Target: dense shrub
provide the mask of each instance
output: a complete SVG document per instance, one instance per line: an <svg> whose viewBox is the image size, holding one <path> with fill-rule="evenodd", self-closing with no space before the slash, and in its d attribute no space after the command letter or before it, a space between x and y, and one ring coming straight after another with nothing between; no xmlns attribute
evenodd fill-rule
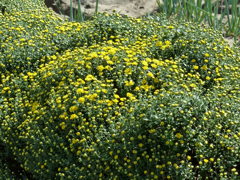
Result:
<svg viewBox="0 0 240 180"><path fill-rule="evenodd" d="M0 166L0 172L1 176L0 174L1 179L15 178L14 177L13 171L12 173L11 170L8 168L7 163L3 162L2 158L4 157L0 156L1 157Z"/></svg>
<svg viewBox="0 0 240 180"><path fill-rule="evenodd" d="M6 41L10 36L7 31L1 30L6 49L2 48L1 63L3 67L1 76L0 121L0 142L7 149L4 157L13 156L15 161L35 179L117 179L205 179L210 178L237 179L239 171L239 144L240 128L239 124L240 114L239 77L239 52L235 49L228 46L220 35L212 30L198 25L184 22L168 21L160 16L146 19L135 19L116 15L100 14L92 20L84 24L69 22L63 22L47 11L43 10L49 15L37 17L43 20L42 24L35 20L37 28L33 29L29 28L23 35L19 32L19 37ZM22 22L26 29L35 17L27 16L27 12L20 12L22 18L15 19L13 15L1 16L0 20L5 22L5 28L17 20L17 28ZM28 51L26 46L19 47L13 44L20 41L23 37L32 39L36 46L44 50L38 51L34 49ZM41 34L44 38L39 39L35 33ZM11 47L15 48L10 54ZM37 14L39 10L31 12ZM75 29L79 27L80 32ZM19 67L19 71L14 71ZM9 70L5 71L8 66Z"/></svg>

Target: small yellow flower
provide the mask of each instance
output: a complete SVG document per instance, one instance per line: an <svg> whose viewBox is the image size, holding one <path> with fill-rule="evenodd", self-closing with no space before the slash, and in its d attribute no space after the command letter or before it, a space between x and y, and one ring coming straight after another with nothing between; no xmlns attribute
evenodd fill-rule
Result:
<svg viewBox="0 0 240 180"><path fill-rule="evenodd" d="M174 29L174 26L167 26L168 29Z"/></svg>
<svg viewBox="0 0 240 180"><path fill-rule="evenodd" d="M71 106L69 109L70 112L73 112L78 110L78 107L76 106Z"/></svg>
<svg viewBox="0 0 240 180"><path fill-rule="evenodd" d="M124 73L128 75L131 75L132 74L132 70L129 68L128 68L124 70Z"/></svg>
<svg viewBox="0 0 240 180"><path fill-rule="evenodd" d="M152 72L148 72L147 75L149 77L154 78L154 76Z"/></svg>
<svg viewBox="0 0 240 180"><path fill-rule="evenodd" d="M130 80L131 81L125 81L125 85L128 86L133 86L135 84L134 81Z"/></svg>
<svg viewBox="0 0 240 180"><path fill-rule="evenodd" d="M208 159L204 159L204 162L207 163L210 161Z"/></svg>
<svg viewBox="0 0 240 180"><path fill-rule="evenodd" d="M195 65L194 64L193 69L198 70L199 68L199 66Z"/></svg>
<svg viewBox="0 0 240 180"><path fill-rule="evenodd" d="M97 68L98 71L103 71L105 69L103 65L99 65Z"/></svg>
<svg viewBox="0 0 240 180"><path fill-rule="evenodd" d="M197 85L193 83L189 85L190 87L195 88L197 87Z"/></svg>
<svg viewBox="0 0 240 180"><path fill-rule="evenodd" d="M207 53L204 54L205 57L209 57L210 55Z"/></svg>
<svg viewBox="0 0 240 180"><path fill-rule="evenodd" d="M206 71L208 69L207 65L203 65L201 68L201 69Z"/></svg>
<svg viewBox="0 0 240 180"><path fill-rule="evenodd" d="M126 96L130 98L135 96L131 93L127 93Z"/></svg>
<svg viewBox="0 0 240 180"><path fill-rule="evenodd" d="M156 132L156 129L150 129L149 132L151 134Z"/></svg>
<svg viewBox="0 0 240 180"><path fill-rule="evenodd" d="M79 103L84 103L85 102L85 98L84 97L80 97L78 100Z"/></svg>
<svg viewBox="0 0 240 180"><path fill-rule="evenodd" d="M148 66L148 62L147 61L143 61L141 62L144 66Z"/></svg>
<svg viewBox="0 0 240 180"><path fill-rule="evenodd" d="M208 76L206 76L206 80L210 80L211 78Z"/></svg>
<svg viewBox="0 0 240 180"><path fill-rule="evenodd" d="M85 80L88 81L95 80L95 77L94 76L89 74L89 75L86 76Z"/></svg>
<svg viewBox="0 0 240 180"><path fill-rule="evenodd" d="M171 45L171 43L168 39L166 42L165 40L165 45L169 45L167 46Z"/></svg>
<svg viewBox="0 0 240 180"><path fill-rule="evenodd" d="M70 117L71 121L73 119L77 119L79 117L75 114L72 114Z"/></svg>
<svg viewBox="0 0 240 180"><path fill-rule="evenodd" d="M85 92L86 91L82 88L78 88L76 91L77 94L80 94Z"/></svg>
<svg viewBox="0 0 240 180"><path fill-rule="evenodd" d="M163 42L162 41L158 41L156 44L156 46L162 46L163 44Z"/></svg>
<svg viewBox="0 0 240 180"><path fill-rule="evenodd" d="M184 136L180 133L177 133L175 136L179 139L183 137Z"/></svg>
<svg viewBox="0 0 240 180"><path fill-rule="evenodd" d="M143 148L143 144L141 143L137 145L141 148L142 146Z"/></svg>

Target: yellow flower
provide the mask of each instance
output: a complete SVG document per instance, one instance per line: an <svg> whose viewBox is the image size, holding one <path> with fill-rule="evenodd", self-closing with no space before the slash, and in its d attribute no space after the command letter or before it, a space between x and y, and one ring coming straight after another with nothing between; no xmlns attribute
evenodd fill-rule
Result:
<svg viewBox="0 0 240 180"><path fill-rule="evenodd" d="M155 69L157 68L157 64L151 64L151 67Z"/></svg>
<svg viewBox="0 0 240 180"><path fill-rule="evenodd" d="M98 94L96 93L92 94L91 94L87 96L88 99L92 101L93 100L97 98L98 96Z"/></svg>
<svg viewBox="0 0 240 180"><path fill-rule="evenodd" d="M76 106L71 106L69 109L70 112L73 112L78 110L78 107Z"/></svg>
<svg viewBox="0 0 240 180"><path fill-rule="evenodd" d="M116 161L118 159L118 155L115 155L114 158Z"/></svg>
<svg viewBox="0 0 240 180"><path fill-rule="evenodd" d="M84 97L80 97L78 100L79 103L84 103L85 102L85 98Z"/></svg>
<svg viewBox="0 0 240 180"><path fill-rule="evenodd" d="M79 94L84 93L86 91L82 88L78 88L76 91L78 95Z"/></svg>
<svg viewBox="0 0 240 180"><path fill-rule="evenodd" d="M183 137L184 136L180 133L177 133L175 136L179 139Z"/></svg>
<svg viewBox="0 0 240 180"><path fill-rule="evenodd" d="M113 65L114 63L114 62L109 60L108 62L107 60L107 64Z"/></svg>
<svg viewBox="0 0 240 180"><path fill-rule="evenodd" d="M189 85L190 87L195 88L197 87L197 85L193 83Z"/></svg>
<svg viewBox="0 0 240 180"><path fill-rule="evenodd" d="M99 65L97 68L98 71L103 71L104 70L104 66L103 65Z"/></svg>
<svg viewBox="0 0 240 180"><path fill-rule="evenodd" d="M210 55L207 53L204 54L205 57L209 57Z"/></svg>
<svg viewBox="0 0 240 180"><path fill-rule="evenodd" d="M148 62L147 61L143 61L141 62L144 66L148 66Z"/></svg>
<svg viewBox="0 0 240 180"><path fill-rule="evenodd" d="M207 70L208 69L207 65L204 65L200 68L203 70Z"/></svg>
<svg viewBox="0 0 240 180"><path fill-rule="evenodd" d="M211 79L208 75L206 78L206 80L210 80Z"/></svg>
<svg viewBox="0 0 240 180"><path fill-rule="evenodd" d="M158 41L156 44L156 46L162 46L163 44L163 42L162 41Z"/></svg>
<svg viewBox="0 0 240 180"><path fill-rule="evenodd" d="M60 122L60 126L63 131L66 127L66 126L65 122L62 122L61 124Z"/></svg>
<svg viewBox="0 0 240 180"><path fill-rule="evenodd" d="M129 100L135 100L136 99L132 93L128 93L125 95L131 99Z"/></svg>
<svg viewBox="0 0 240 180"><path fill-rule="evenodd" d="M142 68L145 70L149 69L148 68L148 66L143 66Z"/></svg>
<svg viewBox="0 0 240 180"><path fill-rule="evenodd" d="M93 58L97 58L98 56L97 52L93 52L89 54L89 58L92 59Z"/></svg>
<svg viewBox="0 0 240 180"><path fill-rule="evenodd" d="M166 42L165 40L165 45L169 45L167 46L171 45L171 43L168 39Z"/></svg>
<svg viewBox="0 0 240 180"><path fill-rule="evenodd" d="M116 94L114 94L114 97L118 99L120 98L120 96Z"/></svg>
<svg viewBox="0 0 240 180"><path fill-rule="evenodd" d="M154 78L154 77L153 73L149 72L147 74L148 77Z"/></svg>
<svg viewBox="0 0 240 180"><path fill-rule="evenodd" d="M132 70L129 68L128 68L124 70L124 73L128 75L131 75L132 74Z"/></svg>
<svg viewBox="0 0 240 180"><path fill-rule="evenodd" d="M125 85L128 86L133 86L135 84L134 81L130 80L131 81L125 81Z"/></svg>
<svg viewBox="0 0 240 180"><path fill-rule="evenodd" d="M194 64L193 69L198 70L199 68L199 66L195 65Z"/></svg>
<svg viewBox="0 0 240 180"><path fill-rule="evenodd" d="M86 76L85 80L88 81L95 80L96 79L92 74L91 76L90 74Z"/></svg>
<svg viewBox="0 0 240 180"><path fill-rule="evenodd" d="M150 129L149 132L151 134L156 132L156 129Z"/></svg>
<svg viewBox="0 0 240 180"><path fill-rule="evenodd" d="M141 148L142 146L143 148L143 144L141 143L137 145Z"/></svg>
<svg viewBox="0 0 240 180"><path fill-rule="evenodd" d="M204 162L207 163L210 161L208 159L204 159Z"/></svg>
<svg viewBox="0 0 240 180"><path fill-rule="evenodd" d="M75 114L72 114L70 117L71 121L73 119L77 119L79 117Z"/></svg>
<svg viewBox="0 0 240 180"><path fill-rule="evenodd" d="M174 29L174 26L167 26L168 29Z"/></svg>

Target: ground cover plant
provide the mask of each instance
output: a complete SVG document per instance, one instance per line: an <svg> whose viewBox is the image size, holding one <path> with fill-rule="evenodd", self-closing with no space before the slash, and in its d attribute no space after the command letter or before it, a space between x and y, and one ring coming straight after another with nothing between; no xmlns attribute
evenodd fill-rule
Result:
<svg viewBox="0 0 240 180"><path fill-rule="evenodd" d="M1 178L10 179L146 179L238 179L240 166L239 158L240 131L239 120L240 100L239 89L240 79L239 51L236 47L230 48L221 35L212 29L188 22L164 19L164 15L138 19L117 15L99 14L89 21L82 23L64 21L40 4L36 10L19 8L0 15L1 69L0 96L0 170Z"/></svg>

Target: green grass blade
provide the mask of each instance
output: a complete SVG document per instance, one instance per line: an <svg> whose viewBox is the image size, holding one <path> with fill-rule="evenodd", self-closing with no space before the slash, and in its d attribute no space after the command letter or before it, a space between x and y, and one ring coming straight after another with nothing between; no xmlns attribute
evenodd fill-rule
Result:
<svg viewBox="0 0 240 180"><path fill-rule="evenodd" d="M77 21L81 22L84 21L82 12L81 7L81 2L82 1L78 0L78 4L77 17Z"/></svg>
<svg viewBox="0 0 240 180"><path fill-rule="evenodd" d="M96 0L96 1L95 14L99 13L98 12L98 8L99 0ZM159 2L160 4L160 1L158 0Z"/></svg>
<svg viewBox="0 0 240 180"><path fill-rule="evenodd" d="M73 4L72 0L70 0L70 21L73 21L74 17L73 19Z"/></svg>

